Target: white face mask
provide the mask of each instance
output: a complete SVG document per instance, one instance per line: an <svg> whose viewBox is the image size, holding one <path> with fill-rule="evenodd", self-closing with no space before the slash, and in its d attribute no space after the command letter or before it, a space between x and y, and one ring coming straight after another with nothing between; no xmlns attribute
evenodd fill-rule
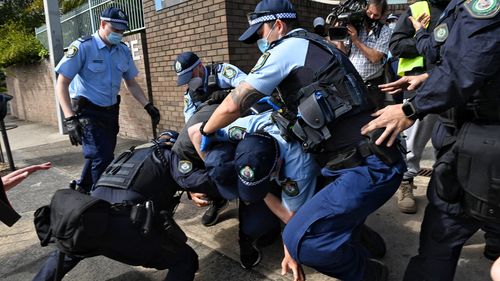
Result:
<svg viewBox="0 0 500 281"><path fill-rule="evenodd" d="M276 24L276 22L275 22L272 27L268 34L265 38L261 38L257 40L257 44L260 51L263 53L268 50L268 49L270 46L270 44L268 40L269 37L272 32L273 31Z"/></svg>

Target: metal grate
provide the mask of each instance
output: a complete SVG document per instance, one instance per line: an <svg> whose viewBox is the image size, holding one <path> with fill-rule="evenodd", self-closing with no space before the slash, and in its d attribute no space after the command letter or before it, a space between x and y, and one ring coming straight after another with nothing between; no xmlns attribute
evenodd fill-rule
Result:
<svg viewBox="0 0 500 281"><path fill-rule="evenodd" d="M129 23L130 31L127 33L135 32L144 29L144 24L143 5L141 0L92 0L69 12L61 16L61 21L63 36L63 42L64 46L69 46L73 41L82 36L93 34L99 28L100 20L100 15L103 10L112 5L123 9L129 17ZM41 43L48 49L48 42L45 25L44 25L35 29L36 36Z"/></svg>
<svg viewBox="0 0 500 281"><path fill-rule="evenodd" d="M431 168L422 168L418 173L419 176L430 177L432 175L433 169Z"/></svg>

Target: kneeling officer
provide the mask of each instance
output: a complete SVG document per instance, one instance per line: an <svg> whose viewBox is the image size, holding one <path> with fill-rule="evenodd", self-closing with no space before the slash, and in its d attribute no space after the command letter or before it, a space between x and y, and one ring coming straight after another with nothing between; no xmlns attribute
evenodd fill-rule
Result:
<svg viewBox="0 0 500 281"><path fill-rule="evenodd" d="M56 191L50 207L50 230L59 250L52 253L33 280L54 280L55 275L62 276L76 266L83 258L98 255L102 255L130 265L138 265L161 270L169 268L165 281L192 281L198 268L198 256L192 248L186 244L187 238L171 216L180 199L178 192L182 188L176 183L178 159L169 149L179 134L169 130L151 143L130 149L118 156L107 168L97 183L91 197L68 189ZM90 241L85 241L86 245L96 248L96 251L86 251L70 245L79 238L74 233L72 239L66 239L61 233L61 223L75 211L75 207L69 202L92 201L99 201L106 206L105 211L97 216L99 220L107 216L107 221L101 236L95 233L102 231L91 224L87 229L92 229ZM40 219L41 209L49 207L45 206L39 209L35 215L35 223L43 247L51 237L41 235ZM75 220L84 225L88 208ZM61 259L60 251L67 255L58 268L58 255ZM63 228L63 232L73 226L68 222ZM194 170L190 175L196 178L201 176ZM53 221L58 215L63 216L61 220ZM66 198L60 197L63 194L71 194Z"/></svg>

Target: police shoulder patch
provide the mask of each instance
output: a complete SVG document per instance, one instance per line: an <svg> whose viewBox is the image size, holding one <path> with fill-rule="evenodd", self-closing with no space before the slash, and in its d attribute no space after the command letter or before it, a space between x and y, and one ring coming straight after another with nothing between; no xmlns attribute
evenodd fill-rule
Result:
<svg viewBox="0 0 500 281"><path fill-rule="evenodd" d="M230 141L237 142L241 141L243 139L246 132L246 129L242 127L236 126L232 126L234 127L229 128L228 132L229 138Z"/></svg>
<svg viewBox="0 0 500 281"><path fill-rule="evenodd" d="M237 72L234 68L230 66L226 66L223 70L222 75L227 78L230 79L234 77L235 77L235 76Z"/></svg>
<svg viewBox="0 0 500 281"><path fill-rule="evenodd" d="M464 6L471 16L475 18L482 19L491 18L497 15L500 10L500 4L499 0L467 0L464 4Z"/></svg>
<svg viewBox="0 0 500 281"><path fill-rule="evenodd" d="M68 48L67 54L66 52L66 56L67 58L71 58L73 57L77 54L78 50L78 48L76 46L72 45Z"/></svg>
<svg viewBox="0 0 500 281"><path fill-rule="evenodd" d="M252 73L263 67L268 58L269 58L270 54L269 52L264 52L259 59L256 64L251 71L251 73Z"/></svg>
<svg viewBox="0 0 500 281"><path fill-rule="evenodd" d="M192 167L192 162L191 162L187 160L180 160L178 164L178 169L182 174L186 174L192 171L193 165Z"/></svg>
<svg viewBox="0 0 500 281"><path fill-rule="evenodd" d="M443 23L434 28L433 34L435 41L440 43L444 42L448 38L449 32L448 27L446 23Z"/></svg>
<svg viewBox="0 0 500 281"><path fill-rule="evenodd" d="M281 183L281 185L282 189L285 194L291 197L297 196L299 194L299 190L297 182L289 179L288 179Z"/></svg>

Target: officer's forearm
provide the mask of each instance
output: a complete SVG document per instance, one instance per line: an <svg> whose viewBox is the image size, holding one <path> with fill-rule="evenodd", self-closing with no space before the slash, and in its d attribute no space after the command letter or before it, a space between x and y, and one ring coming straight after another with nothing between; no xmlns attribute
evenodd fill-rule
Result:
<svg viewBox="0 0 500 281"><path fill-rule="evenodd" d="M125 84L126 84L128 90L132 95L143 107L148 103L149 103L148 99L146 98L144 93L142 89L135 79L130 79L132 80L125 80Z"/></svg>
<svg viewBox="0 0 500 281"><path fill-rule="evenodd" d="M61 74L59 74L56 85L56 94L65 117L67 118L72 116L75 114L73 110L71 105L71 101L69 93L69 86L71 82L71 80Z"/></svg>
<svg viewBox="0 0 500 281"><path fill-rule="evenodd" d="M201 159L204 160L205 158L205 153L201 151L201 142L202 136L199 130L199 127L200 129L202 123L199 123L189 127L188 132L189 137L197 152Z"/></svg>
<svg viewBox="0 0 500 281"><path fill-rule="evenodd" d="M367 46L358 39L357 40L353 40L352 42L363 54L371 63L378 63L383 59L384 55L384 54L374 49Z"/></svg>
<svg viewBox="0 0 500 281"><path fill-rule="evenodd" d="M286 209L282 204L279 198L274 195L270 193L268 193L264 199L265 202L269 209L280 219L286 224L287 224L289 220L293 217L294 213Z"/></svg>

